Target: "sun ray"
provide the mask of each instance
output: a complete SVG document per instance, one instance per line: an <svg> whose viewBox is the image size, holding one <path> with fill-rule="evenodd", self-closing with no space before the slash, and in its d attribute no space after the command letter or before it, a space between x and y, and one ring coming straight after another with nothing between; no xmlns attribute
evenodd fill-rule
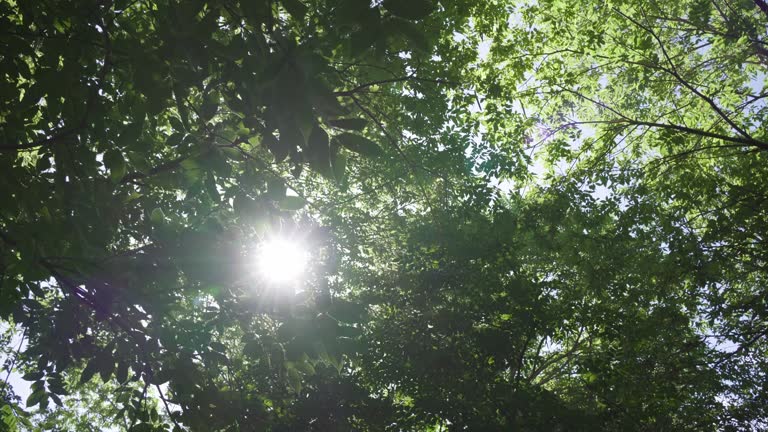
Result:
<svg viewBox="0 0 768 432"><path fill-rule="evenodd" d="M277 284L287 284L298 281L305 272L307 263L308 257L306 252L299 243L293 240L281 237L275 237L265 241L259 248L257 256L257 268L262 277L271 282Z"/></svg>

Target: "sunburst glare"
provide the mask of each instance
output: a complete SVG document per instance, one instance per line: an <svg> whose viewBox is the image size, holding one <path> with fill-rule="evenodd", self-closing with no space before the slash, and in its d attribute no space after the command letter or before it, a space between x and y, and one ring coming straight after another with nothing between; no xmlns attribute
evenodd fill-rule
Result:
<svg viewBox="0 0 768 432"><path fill-rule="evenodd" d="M308 259L307 253L300 243L294 240L281 237L275 237L266 240L260 245L257 255L257 268L260 275L272 283L281 284L285 284L298 281L305 272Z"/></svg>

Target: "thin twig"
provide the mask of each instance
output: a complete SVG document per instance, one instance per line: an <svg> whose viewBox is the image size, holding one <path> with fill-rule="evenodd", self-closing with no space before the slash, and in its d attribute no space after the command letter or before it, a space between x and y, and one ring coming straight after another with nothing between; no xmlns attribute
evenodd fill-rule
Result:
<svg viewBox="0 0 768 432"><path fill-rule="evenodd" d="M11 373L18 359L20 351L22 347L28 328L25 327L18 346L15 353L14 357L9 367L6 377L4 381L4 387L7 387Z"/></svg>
<svg viewBox="0 0 768 432"><path fill-rule="evenodd" d="M155 383L155 386L159 394L159 396L164 405L166 411L169 417L176 427L177 428L181 429L180 425L177 422L173 416L170 410L167 399L165 397L159 385Z"/></svg>

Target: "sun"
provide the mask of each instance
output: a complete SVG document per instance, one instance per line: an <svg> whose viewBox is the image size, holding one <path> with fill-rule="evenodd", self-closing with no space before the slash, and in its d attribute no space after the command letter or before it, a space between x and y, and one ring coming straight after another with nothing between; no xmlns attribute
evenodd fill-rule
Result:
<svg viewBox="0 0 768 432"><path fill-rule="evenodd" d="M260 275L270 282L277 284L287 284L298 281L306 269L308 257L306 250L296 241L281 237L274 237L263 242L258 249L257 258L257 268Z"/></svg>

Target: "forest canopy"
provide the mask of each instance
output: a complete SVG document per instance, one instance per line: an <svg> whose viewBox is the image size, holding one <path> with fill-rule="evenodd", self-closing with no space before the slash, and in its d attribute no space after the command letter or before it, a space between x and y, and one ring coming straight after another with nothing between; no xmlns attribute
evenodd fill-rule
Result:
<svg viewBox="0 0 768 432"><path fill-rule="evenodd" d="M0 354L0 431L747 431L768 429L768 104L768 2L753 0L0 0Z"/></svg>

